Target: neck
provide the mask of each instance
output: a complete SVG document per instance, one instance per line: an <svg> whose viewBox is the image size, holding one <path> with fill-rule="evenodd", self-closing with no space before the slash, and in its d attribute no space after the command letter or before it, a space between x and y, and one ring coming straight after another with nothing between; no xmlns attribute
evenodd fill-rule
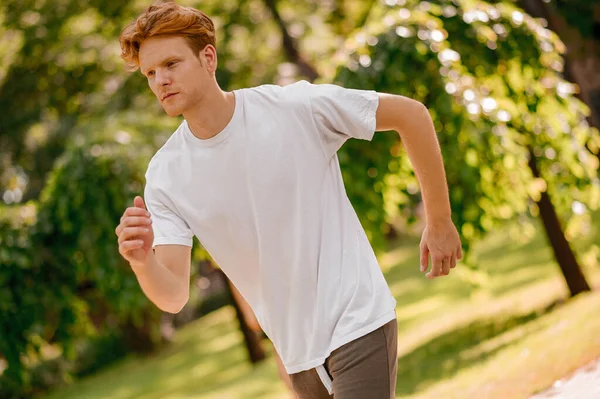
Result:
<svg viewBox="0 0 600 399"><path fill-rule="evenodd" d="M233 116L235 105L235 97L233 93L222 91L219 86L215 84L215 86L205 92L202 100L191 109L182 114L185 118L192 133L199 139L208 139L217 135L225 128Z"/></svg>

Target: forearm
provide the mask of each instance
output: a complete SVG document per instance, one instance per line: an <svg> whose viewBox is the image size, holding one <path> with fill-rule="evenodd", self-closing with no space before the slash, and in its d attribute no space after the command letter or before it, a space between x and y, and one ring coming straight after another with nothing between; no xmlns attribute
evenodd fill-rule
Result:
<svg viewBox="0 0 600 399"><path fill-rule="evenodd" d="M451 214L447 184L441 152L432 120L426 107L416 101L413 105L414 111L409 118L403 118L402 126L396 129L399 133L421 187L421 191L425 209L427 223L433 223L438 220L449 220Z"/></svg>
<svg viewBox="0 0 600 399"><path fill-rule="evenodd" d="M171 313L178 313L188 301L189 295L189 281L185 281L159 262L156 258L153 251L151 250L145 265L138 267L132 267L144 294L158 307L162 310Z"/></svg>

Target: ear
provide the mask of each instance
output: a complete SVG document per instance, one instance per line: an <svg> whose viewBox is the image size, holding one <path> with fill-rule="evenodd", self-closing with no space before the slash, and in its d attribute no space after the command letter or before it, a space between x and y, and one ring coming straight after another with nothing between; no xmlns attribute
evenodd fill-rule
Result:
<svg viewBox="0 0 600 399"><path fill-rule="evenodd" d="M216 48L210 44L207 44L200 52L200 59L204 58L206 62L207 69L212 73L216 72L217 66L217 55Z"/></svg>

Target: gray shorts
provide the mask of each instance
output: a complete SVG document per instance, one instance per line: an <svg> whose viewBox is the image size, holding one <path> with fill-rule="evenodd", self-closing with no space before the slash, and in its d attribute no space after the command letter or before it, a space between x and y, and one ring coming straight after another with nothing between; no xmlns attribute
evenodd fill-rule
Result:
<svg viewBox="0 0 600 399"><path fill-rule="evenodd" d="M397 320L394 319L376 330L333 351L322 366L290 375L292 386L299 399L319 399L323 398L348 399L390 399L395 398L395 389L397 373Z"/></svg>

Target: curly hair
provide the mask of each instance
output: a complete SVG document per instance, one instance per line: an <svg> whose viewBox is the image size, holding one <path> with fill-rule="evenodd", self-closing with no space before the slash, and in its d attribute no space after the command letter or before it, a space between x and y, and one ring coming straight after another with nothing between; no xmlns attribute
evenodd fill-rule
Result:
<svg viewBox="0 0 600 399"><path fill-rule="evenodd" d="M206 15L197 9L182 6L173 2L163 2L150 6L132 22L123 29L119 37L121 48L121 56L125 61L132 72L139 68L139 51L141 43L148 38L158 36L183 36L192 50L197 57L199 53L207 44L216 45L214 22Z"/></svg>

